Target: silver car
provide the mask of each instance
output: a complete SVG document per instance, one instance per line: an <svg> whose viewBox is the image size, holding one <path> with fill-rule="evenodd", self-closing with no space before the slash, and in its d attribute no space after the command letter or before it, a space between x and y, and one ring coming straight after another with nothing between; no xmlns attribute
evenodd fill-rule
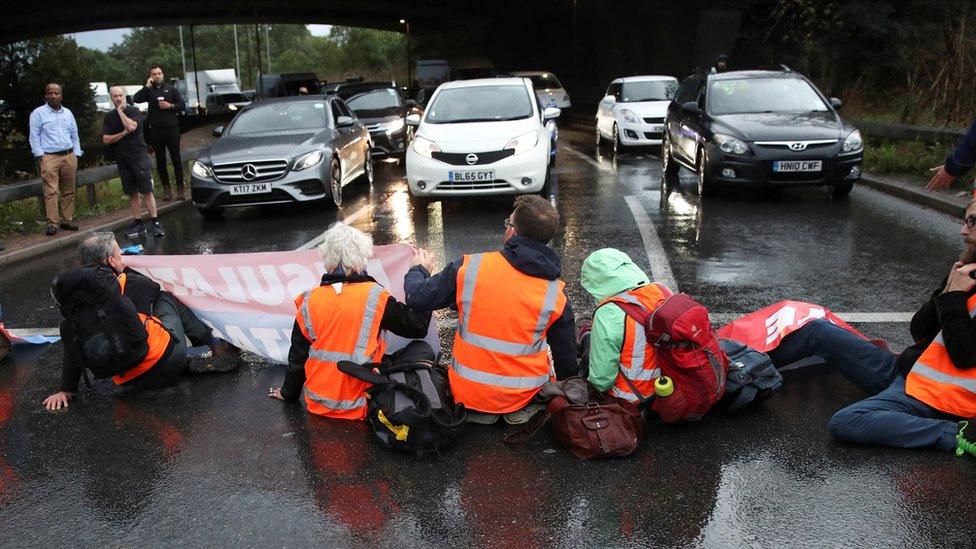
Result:
<svg viewBox="0 0 976 549"><path fill-rule="evenodd" d="M204 216L219 216L225 208L319 200L331 197L337 207L342 203L342 188L358 178L371 185L373 178L370 134L340 98L328 96L303 96L271 99L250 104L238 113L226 128L217 126L213 133L221 138L193 163L191 171L192 201Z"/></svg>

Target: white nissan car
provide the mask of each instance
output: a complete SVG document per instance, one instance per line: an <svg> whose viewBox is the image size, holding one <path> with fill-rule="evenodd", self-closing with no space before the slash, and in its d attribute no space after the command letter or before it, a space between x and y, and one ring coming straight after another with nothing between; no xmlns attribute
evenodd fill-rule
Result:
<svg viewBox="0 0 976 549"><path fill-rule="evenodd" d="M596 143L599 148L604 142L610 142L614 152L621 146L640 146L661 145L664 121L668 107L678 87L677 79L670 76L633 76L613 80L608 87L605 97L600 101L596 115Z"/></svg>
<svg viewBox="0 0 976 549"><path fill-rule="evenodd" d="M523 193L549 193L548 174L551 134L544 123L559 116L560 108L541 108L535 97L531 81L526 78L493 78L450 82L440 85L434 93L423 115L409 115L406 123L417 127L415 137L406 154L406 173L411 196L421 201L443 197L514 194Z"/></svg>

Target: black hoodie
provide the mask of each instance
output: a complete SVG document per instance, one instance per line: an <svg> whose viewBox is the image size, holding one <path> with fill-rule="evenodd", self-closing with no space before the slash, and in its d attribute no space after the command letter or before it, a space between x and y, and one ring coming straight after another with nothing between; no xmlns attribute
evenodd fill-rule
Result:
<svg viewBox="0 0 976 549"><path fill-rule="evenodd" d="M406 273L404 284L407 306L414 310L435 310L449 307L456 308L457 275L463 259L459 259L447 264L440 273L432 276L421 266L414 266ZM500 253L514 268L527 275L548 280L557 280L561 274L559 257L548 245L517 235L507 241ZM579 374L575 336L575 317L567 299L563 314L550 328L546 336L553 358L556 376L560 380Z"/></svg>

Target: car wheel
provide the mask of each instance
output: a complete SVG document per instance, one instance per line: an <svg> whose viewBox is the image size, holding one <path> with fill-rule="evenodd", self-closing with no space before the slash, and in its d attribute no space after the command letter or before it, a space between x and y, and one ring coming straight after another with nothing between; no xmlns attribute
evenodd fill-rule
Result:
<svg viewBox="0 0 976 549"><path fill-rule="evenodd" d="M363 174L361 177L364 182L369 185L373 184L374 178L374 163L371 150L367 149L365 158L364 163L364 167Z"/></svg>
<svg viewBox="0 0 976 549"><path fill-rule="evenodd" d="M595 131L595 143L597 151L601 151L600 150L603 144L603 138L598 127L597 127Z"/></svg>
<svg viewBox="0 0 976 549"><path fill-rule="evenodd" d="M680 166L675 162L671 152L670 139L665 131L664 140L661 149L661 153L662 171L665 178L671 183L674 181L679 172Z"/></svg>
<svg viewBox="0 0 976 549"><path fill-rule="evenodd" d="M620 142L618 126L614 123L612 134L612 151L615 156L618 154L620 146Z"/></svg>
<svg viewBox="0 0 976 549"><path fill-rule="evenodd" d="M330 186L333 200L336 206L337 207L341 206L342 202L341 168L338 158L333 157L330 168Z"/></svg>
<svg viewBox="0 0 976 549"><path fill-rule="evenodd" d="M220 208L209 208L197 207L198 211L204 218L209 219L219 219L223 217L224 210Z"/></svg>
<svg viewBox="0 0 976 549"><path fill-rule="evenodd" d="M710 190L710 183L707 171L707 163L704 150L699 151L697 164L697 177L698 175L697 191L699 196L706 196Z"/></svg>
<svg viewBox="0 0 976 549"><path fill-rule="evenodd" d="M854 184L853 182L848 182L831 186L829 190L829 194L831 198L838 199L846 198L849 195L853 188Z"/></svg>

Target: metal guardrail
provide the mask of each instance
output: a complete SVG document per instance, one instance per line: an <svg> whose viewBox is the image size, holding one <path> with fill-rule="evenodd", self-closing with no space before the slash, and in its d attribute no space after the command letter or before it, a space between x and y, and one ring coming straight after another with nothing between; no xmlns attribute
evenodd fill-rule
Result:
<svg viewBox="0 0 976 549"><path fill-rule="evenodd" d="M848 121L868 136L898 140L918 141L928 144L954 144L965 134L964 130L926 126L916 126L905 124L898 124L871 122L855 120Z"/></svg>
<svg viewBox="0 0 976 549"><path fill-rule="evenodd" d="M42 181L39 177L23 182L0 186L0 204L30 198L42 196ZM118 177L118 167L114 164L80 170L76 175L76 188L85 187L106 181ZM181 160L186 161L195 160L206 147L181 150ZM155 159L151 159L154 170L156 166Z"/></svg>

